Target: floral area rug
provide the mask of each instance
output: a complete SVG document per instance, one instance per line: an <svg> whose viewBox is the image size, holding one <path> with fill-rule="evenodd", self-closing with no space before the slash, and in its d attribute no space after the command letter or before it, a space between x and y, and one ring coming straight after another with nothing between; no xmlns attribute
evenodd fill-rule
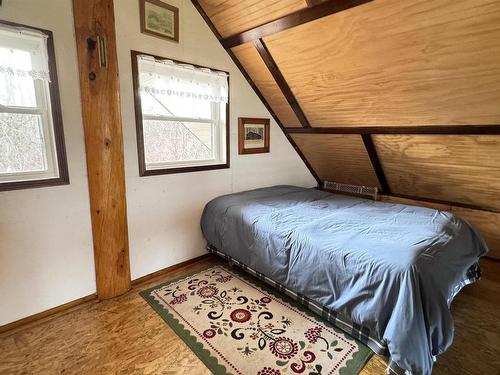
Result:
<svg viewBox="0 0 500 375"><path fill-rule="evenodd" d="M221 266L216 266L190 276L145 290L140 294L186 343L214 374L269 375L301 374L314 375L339 374L344 375L358 374L372 353L368 348L295 302L250 277Z"/></svg>

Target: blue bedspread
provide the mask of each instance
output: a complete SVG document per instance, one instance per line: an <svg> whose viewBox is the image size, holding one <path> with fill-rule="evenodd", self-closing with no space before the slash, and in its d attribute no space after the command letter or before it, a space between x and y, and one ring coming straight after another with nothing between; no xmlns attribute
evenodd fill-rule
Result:
<svg viewBox="0 0 500 375"><path fill-rule="evenodd" d="M417 374L431 374L434 358L446 350L453 340L453 320L448 306L467 278L467 272L487 250L484 240L471 225L448 212L410 206L384 203L291 186L276 186L219 197L208 203L202 217L202 230L208 242L226 254L293 290L315 300L366 327L388 346L391 358L399 367Z"/></svg>

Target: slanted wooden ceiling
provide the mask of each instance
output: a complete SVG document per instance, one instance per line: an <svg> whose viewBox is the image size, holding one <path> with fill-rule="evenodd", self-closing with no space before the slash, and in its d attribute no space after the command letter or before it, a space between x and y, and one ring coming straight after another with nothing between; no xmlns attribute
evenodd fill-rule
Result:
<svg viewBox="0 0 500 375"><path fill-rule="evenodd" d="M488 0L308 0L192 0L228 52L235 61L282 128L288 138L320 183L326 180L379 187L387 194L446 202L451 205L500 212L500 1Z"/></svg>

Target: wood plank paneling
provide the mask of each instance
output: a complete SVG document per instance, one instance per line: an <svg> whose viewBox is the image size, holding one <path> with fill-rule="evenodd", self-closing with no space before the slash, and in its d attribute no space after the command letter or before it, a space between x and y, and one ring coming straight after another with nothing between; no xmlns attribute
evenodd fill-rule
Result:
<svg viewBox="0 0 500 375"><path fill-rule="evenodd" d="M395 0L379 0L313 21L264 38L270 52L313 128L311 130L329 130L334 134L339 129L371 134L370 128L378 134L386 134L388 128L412 134L420 134L415 128L421 129L420 135L404 136L378 135L377 151L384 154L380 159L393 193L499 210L499 150L496 136L475 136L499 130L500 117L500 2L488 0L447 0L402 2ZM232 49L248 55L243 65L253 79L260 80L268 97L275 97L273 106L286 127L293 123L294 128L288 133L299 145L307 160L321 176L343 175L345 182L354 183L351 164L364 165L346 157L345 144L338 145L342 154L333 159L328 145L333 134L306 134L309 130L301 128L273 79L249 44ZM260 25L269 21L261 18ZM346 139L360 139L355 136Z"/></svg>
<svg viewBox="0 0 500 375"><path fill-rule="evenodd" d="M307 7L306 0L268 0L264 1L260 0L200 0L199 2L219 32L223 37L227 37L279 18L293 12Z"/></svg>
<svg viewBox="0 0 500 375"><path fill-rule="evenodd" d="M469 136L457 135L374 135L373 139L392 192L396 194L401 194L469 204L486 208L500 209L500 136L494 135Z"/></svg>
<svg viewBox="0 0 500 375"><path fill-rule="evenodd" d="M265 42L310 122L313 126L461 124L492 124L500 122L500 2L488 0L455 0L416 1L378 0L264 38Z"/></svg>
<svg viewBox="0 0 500 375"><path fill-rule="evenodd" d="M254 41L254 45L266 66L270 72L279 88L294 112L296 117L298 118L302 127L307 128L311 127L300 106L290 89L287 83L282 75L273 58L262 39L257 39L259 40Z"/></svg>
<svg viewBox="0 0 500 375"><path fill-rule="evenodd" d="M500 213L489 212L459 207L452 207L452 212L458 216L468 221L476 227L486 240L490 251L487 256L500 260Z"/></svg>
<svg viewBox="0 0 500 375"><path fill-rule="evenodd" d="M363 134L361 137L366 150L371 162L371 164L377 177L382 192L386 193L390 193L390 189L381 164L371 135Z"/></svg>
<svg viewBox="0 0 500 375"><path fill-rule="evenodd" d="M357 6L361 5L374 0L330 0L292 13L275 20L266 23L229 37L222 40L221 42L224 48L228 49L252 41L256 41L263 38L301 25L345 10ZM195 2L198 0L191 0Z"/></svg>
<svg viewBox="0 0 500 375"><path fill-rule="evenodd" d="M472 209L448 205L420 200L415 200L406 198L396 197L388 195L380 195L380 201L385 202L424 207L451 212L461 218L466 220L477 228L488 244L489 250L488 257L494 258L500 260L500 213Z"/></svg>
<svg viewBox="0 0 500 375"><path fill-rule="evenodd" d="M276 83L272 75L259 54L253 43L249 43L233 48L232 50L244 68L251 77L256 86L258 87L273 110L285 127L301 127L300 122L280 89Z"/></svg>
<svg viewBox="0 0 500 375"><path fill-rule="evenodd" d="M293 134L292 137L300 149L322 181L326 180L343 183L376 187L380 187L375 173L373 169L368 155L360 135L335 135Z"/></svg>
<svg viewBox="0 0 500 375"><path fill-rule="evenodd" d="M379 198L380 201L384 202L408 205L413 206L418 206L423 207L430 208L442 211L451 211L453 206L449 205L421 200L413 200L413 199L397 197L389 195L380 195Z"/></svg>
<svg viewBox="0 0 500 375"><path fill-rule="evenodd" d="M93 235L97 293L99 299L112 298L129 290L131 285L130 274L124 166L122 124L120 109L118 67L116 51L116 43L113 7L113 0L73 0L75 29L78 58L83 119L91 210L92 229ZM106 66L100 66L98 48L89 49L87 39L101 36L106 41L107 51Z"/></svg>

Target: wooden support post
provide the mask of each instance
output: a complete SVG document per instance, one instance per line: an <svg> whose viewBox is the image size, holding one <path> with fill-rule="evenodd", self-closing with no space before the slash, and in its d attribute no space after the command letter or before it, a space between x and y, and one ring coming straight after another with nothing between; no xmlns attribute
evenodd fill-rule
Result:
<svg viewBox="0 0 500 375"><path fill-rule="evenodd" d="M73 0L74 18L80 80L81 97L85 140L95 260L97 293L99 299L108 299L119 295L129 290L131 285L126 208L122 125L120 110L118 65L117 60L113 0Z"/></svg>

